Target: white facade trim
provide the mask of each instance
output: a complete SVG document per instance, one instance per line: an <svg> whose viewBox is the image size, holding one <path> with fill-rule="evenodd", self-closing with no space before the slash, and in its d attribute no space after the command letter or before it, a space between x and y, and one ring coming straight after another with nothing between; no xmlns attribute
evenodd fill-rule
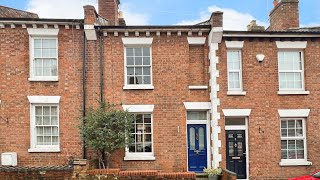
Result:
<svg viewBox="0 0 320 180"><path fill-rule="evenodd" d="M55 82L59 80L58 76L37 76L39 77L35 76L37 77L32 77L28 78L29 81L34 82L46 81L50 81Z"/></svg>
<svg viewBox="0 0 320 180"><path fill-rule="evenodd" d="M210 89L211 113L211 139L212 143L210 143L211 145L211 150L212 156L207 158L213 159L212 160L211 165L212 168L215 168L220 167L220 163L222 160L222 156L220 153L219 149L221 146L221 140L219 139L219 135L221 132L221 127L219 126L220 114L218 111L218 107L220 104L220 100L217 95L219 90L218 86L217 79L219 76L219 72L217 68L217 64L219 63L219 58L216 51L219 49L219 44L221 43L223 34L223 27L213 27L210 32L209 35L209 43L208 41L209 49L209 53L210 65L209 69L210 75Z"/></svg>
<svg viewBox="0 0 320 180"><path fill-rule="evenodd" d="M300 90L286 91L282 90L277 92L279 96L280 95L309 95L310 93L310 91L298 91Z"/></svg>
<svg viewBox="0 0 320 180"><path fill-rule="evenodd" d="M185 105L186 110L207 110L211 109L211 103L209 102L184 102L184 107Z"/></svg>
<svg viewBox="0 0 320 180"><path fill-rule="evenodd" d="M154 161L155 159L154 155L152 154L149 155L145 153L137 154L139 153L126 153L125 157L124 158L125 161Z"/></svg>
<svg viewBox="0 0 320 180"><path fill-rule="evenodd" d="M152 113L154 110L154 105L122 105L122 106L125 111L127 110L128 112L135 113L140 113L138 112L145 113Z"/></svg>
<svg viewBox="0 0 320 180"><path fill-rule="evenodd" d="M282 166L311 166L312 164L312 162L304 160L286 160L282 159L280 163L279 161L279 165Z"/></svg>
<svg viewBox="0 0 320 180"><path fill-rule="evenodd" d="M52 153L57 152L61 152L60 147L56 146L51 146L53 147L38 148L32 148L28 149L28 152L31 153L36 153L40 152L38 153L42 152L40 153L45 152L50 152Z"/></svg>
<svg viewBox="0 0 320 180"><path fill-rule="evenodd" d="M230 49L242 49L244 44L244 41L225 41L226 45L227 48Z"/></svg>
<svg viewBox="0 0 320 180"><path fill-rule="evenodd" d="M204 45L206 41L206 38L204 37L187 37L187 38L189 45Z"/></svg>
<svg viewBox="0 0 320 180"><path fill-rule="evenodd" d="M28 34L31 36L57 36L59 32L59 29L41 29L27 28Z"/></svg>
<svg viewBox="0 0 320 180"><path fill-rule="evenodd" d="M292 117L308 117L310 112L310 109L279 109L278 112L280 117L284 117L282 118L289 117L287 118Z"/></svg>
<svg viewBox="0 0 320 180"><path fill-rule="evenodd" d="M246 95L246 91L228 91L227 94L229 96L245 96Z"/></svg>
<svg viewBox="0 0 320 180"><path fill-rule="evenodd" d="M152 85L127 85L123 86L123 89L126 90L153 90L154 88L154 86Z"/></svg>
<svg viewBox="0 0 320 180"><path fill-rule="evenodd" d="M307 41L276 41L277 48L280 49L305 49L307 46Z"/></svg>
<svg viewBox="0 0 320 180"><path fill-rule="evenodd" d="M153 38L122 38L122 41L125 46L130 45L128 46L133 45L151 45L153 41Z"/></svg>
<svg viewBox="0 0 320 180"><path fill-rule="evenodd" d="M208 86L189 86L189 89L192 90L203 90L208 89Z"/></svg>
<svg viewBox="0 0 320 180"><path fill-rule="evenodd" d="M28 99L31 104L58 104L60 101L61 96L28 96Z"/></svg>
<svg viewBox="0 0 320 180"><path fill-rule="evenodd" d="M223 112L225 117L246 117L250 116L251 110L252 109L224 109L222 110Z"/></svg>

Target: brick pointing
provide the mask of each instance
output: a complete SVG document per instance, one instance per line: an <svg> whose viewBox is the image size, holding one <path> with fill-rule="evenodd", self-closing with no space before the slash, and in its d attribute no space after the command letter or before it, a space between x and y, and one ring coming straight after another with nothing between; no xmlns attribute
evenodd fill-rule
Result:
<svg viewBox="0 0 320 180"><path fill-rule="evenodd" d="M8 122L0 120L0 152L18 152L18 166L37 166L60 165L66 165L70 156L81 157L81 142L79 132L77 127L80 121L82 100L81 97L81 73L82 30L69 29L69 30L61 28L58 36L59 46L59 82L29 82L29 36L26 29L18 27L14 29L5 28L0 30L0 98L2 102L0 106L0 116L3 118L8 118ZM30 146L30 105L27 96L35 95L61 96L59 118L61 153L27 153Z"/></svg>
<svg viewBox="0 0 320 180"><path fill-rule="evenodd" d="M244 39L244 46L242 50L243 78L244 91L248 92L246 96L227 96L227 70L226 47L224 41L219 47L219 52L220 62L217 67L220 71L220 76L218 80L220 87L218 97L222 99L220 109L221 116L220 125L222 130L221 134L222 146L221 150L222 158L222 167L226 167L226 150L224 118L222 109L252 109L249 119L249 131L250 179L284 179L310 173L320 168L320 156L318 156L319 150L318 146L320 137L318 128L320 124L319 105L315 100L320 98L319 89L319 85L320 81L318 77L319 64L317 59L320 56L319 39L304 39L309 42L304 52L305 82L306 90L310 90L310 95L278 95L278 73L277 50L275 40L280 40L278 39ZM312 162L313 166L302 166L282 167L278 166L281 159L280 128L280 118L278 114L278 109L312 109L306 121L307 131L307 144L308 160ZM266 57L262 63L258 63L255 56L263 53ZM279 39L281 40L289 40L287 39Z"/></svg>
<svg viewBox="0 0 320 180"><path fill-rule="evenodd" d="M104 95L109 102L114 103L118 105L123 104L129 105L134 104L155 104L153 116L153 135L155 161L124 161L124 150L120 150L112 155L112 168L119 168L123 170L160 170L164 172L176 172L187 171L186 134L186 111L183 102L209 102L209 94L208 90L201 90L193 91L188 89L190 72L189 71L190 62L189 51L189 45L187 39L187 33L184 33L180 36L162 34L161 37L152 32L153 41L152 48L153 80L154 90L123 90L124 80L124 50L122 42L123 33L119 33L119 37L110 36L104 37L104 80L105 88ZM87 75L88 107L97 106L96 100L99 95L99 56L97 43L91 42L88 44ZM208 49L207 45L195 49L203 53L201 62L205 62L205 69L208 69L208 51L200 48ZM200 77L208 76L208 73L203 74L199 72ZM181 131L178 134L178 125ZM88 156L93 158L93 155Z"/></svg>
<svg viewBox="0 0 320 180"><path fill-rule="evenodd" d="M274 7L270 14L270 26L268 30L272 31L287 30L291 28L298 28L299 26L299 1L297 0L282 0L278 5Z"/></svg>

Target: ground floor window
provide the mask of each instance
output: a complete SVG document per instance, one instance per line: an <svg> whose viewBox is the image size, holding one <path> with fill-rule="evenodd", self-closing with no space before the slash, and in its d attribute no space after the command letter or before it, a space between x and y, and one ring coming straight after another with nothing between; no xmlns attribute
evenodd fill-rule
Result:
<svg viewBox="0 0 320 180"><path fill-rule="evenodd" d="M281 159L292 160L306 160L306 138L305 123L305 119L293 118L289 118L291 119L281 119Z"/></svg>
<svg viewBox="0 0 320 180"><path fill-rule="evenodd" d="M132 133L134 138L134 143L131 144L129 148L129 152L132 153L149 153L153 151L152 140L152 118L151 114L135 114L135 119L133 125Z"/></svg>

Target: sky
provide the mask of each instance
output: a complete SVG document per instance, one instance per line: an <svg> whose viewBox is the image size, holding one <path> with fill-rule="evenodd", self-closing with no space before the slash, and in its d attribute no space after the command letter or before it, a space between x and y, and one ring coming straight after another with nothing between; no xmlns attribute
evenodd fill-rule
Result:
<svg viewBox="0 0 320 180"><path fill-rule="evenodd" d="M127 25L192 25L207 20L213 11L224 11L224 30L246 30L246 26L250 23L251 20L257 20L258 25L263 25L268 27L269 23L268 16L273 7L273 0L121 0L120 9L123 12ZM18 9L30 11L38 14L42 18L83 18L83 6L88 4L93 5L97 8L97 0L0 0L0 5L6 6ZM320 26L320 12L318 9L320 6L320 0L300 0L299 4L300 8L300 26L304 27L308 26Z"/></svg>

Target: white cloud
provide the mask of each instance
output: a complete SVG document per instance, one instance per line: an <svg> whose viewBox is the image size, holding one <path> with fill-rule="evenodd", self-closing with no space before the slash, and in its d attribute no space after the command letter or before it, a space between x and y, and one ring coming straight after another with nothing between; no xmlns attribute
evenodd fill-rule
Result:
<svg viewBox="0 0 320 180"><path fill-rule="evenodd" d="M200 12L199 18L194 20L185 20L178 23L180 25L191 25L199 23L208 20L210 17L212 12L217 11L221 11L224 13L223 16L223 25L225 30L246 30L247 25L253 20L256 20L251 14L239 12L233 9L226 8L222 8L215 6L210 6L206 11ZM268 23L261 21L257 20L257 25L261 25L266 27L267 29Z"/></svg>
<svg viewBox="0 0 320 180"><path fill-rule="evenodd" d="M27 11L33 12L38 14L40 18L62 18L66 19L71 18L76 18L83 19L84 17L83 5L94 5L97 10L97 0L30 0L28 3L27 7Z"/></svg>
<svg viewBox="0 0 320 180"><path fill-rule="evenodd" d="M125 3L121 4L121 11L123 11L123 15L127 25L145 25L149 24L149 20L150 15L142 13L138 13L131 10L136 9L138 9L131 3Z"/></svg>
<svg viewBox="0 0 320 180"><path fill-rule="evenodd" d="M84 15L83 6L86 5L94 5L98 12L97 0L29 0L27 7L27 11L33 12L38 14L40 18L59 18L70 19L74 18L83 19ZM145 25L149 23L149 15L132 11L139 8L135 8L133 4L129 3L120 4L120 8L123 12L124 17L126 21L127 25Z"/></svg>

